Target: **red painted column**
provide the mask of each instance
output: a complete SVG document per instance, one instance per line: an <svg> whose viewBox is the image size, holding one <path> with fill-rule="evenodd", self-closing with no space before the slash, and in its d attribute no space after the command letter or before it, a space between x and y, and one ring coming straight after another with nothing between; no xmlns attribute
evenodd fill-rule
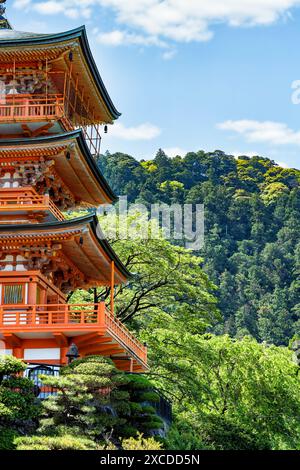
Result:
<svg viewBox="0 0 300 470"><path fill-rule="evenodd" d="M61 347L60 350L60 364L62 365L66 365L68 363L67 359L66 354L68 350L68 347Z"/></svg>
<svg viewBox="0 0 300 470"><path fill-rule="evenodd" d="M28 304L31 305L36 305L37 293L37 282L30 281L28 284Z"/></svg>
<svg viewBox="0 0 300 470"><path fill-rule="evenodd" d="M13 348L13 356L19 359L24 359L24 349L22 348Z"/></svg>

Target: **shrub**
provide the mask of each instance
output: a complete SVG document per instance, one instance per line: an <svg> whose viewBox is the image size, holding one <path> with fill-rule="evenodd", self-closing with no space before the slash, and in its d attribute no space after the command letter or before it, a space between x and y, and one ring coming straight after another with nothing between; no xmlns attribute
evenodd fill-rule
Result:
<svg viewBox="0 0 300 470"><path fill-rule="evenodd" d="M10 428L6 427L0 427L0 450L14 450L15 448L14 440L18 435L16 431Z"/></svg>
<svg viewBox="0 0 300 470"><path fill-rule="evenodd" d="M20 360L12 356L2 356L0 359L0 429L13 430L25 432L32 429L35 425L35 420L39 413L39 407L35 400L34 391L34 385L32 381L20 375L26 369L26 365ZM3 445L6 446L9 441L9 434L8 436Z"/></svg>
<svg viewBox="0 0 300 470"><path fill-rule="evenodd" d="M23 437L19 437L15 439L15 444L18 450L99 450L99 446L93 441L85 437L80 436L76 437L67 434L63 436L43 436Z"/></svg>
<svg viewBox="0 0 300 470"><path fill-rule="evenodd" d="M162 444L156 441L153 437L149 438L144 438L142 434L139 433L137 437L135 438L132 437L127 439L123 439L122 442L122 449L131 451L136 450L162 450Z"/></svg>

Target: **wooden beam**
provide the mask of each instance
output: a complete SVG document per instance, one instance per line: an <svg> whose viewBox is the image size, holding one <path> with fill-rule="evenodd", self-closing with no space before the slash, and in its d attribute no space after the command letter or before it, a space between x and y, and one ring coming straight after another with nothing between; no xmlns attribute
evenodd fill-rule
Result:
<svg viewBox="0 0 300 470"><path fill-rule="evenodd" d="M93 340L90 341L85 344L83 344L79 346L78 347L81 352L84 352L86 349L97 348L105 346L111 347L116 346L118 347L118 344L110 344L112 339L106 338L105 337L106 341L102 340L102 338L98 340L97 339Z"/></svg>
<svg viewBox="0 0 300 470"><path fill-rule="evenodd" d="M10 346L12 348L21 348L22 346L22 340L12 333L3 333L3 337L6 344Z"/></svg>
<svg viewBox="0 0 300 470"><path fill-rule="evenodd" d="M55 339L58 346L61 347L65 348L68 347L68 338L61 332L54 332L52 333Z"/></svg>
<svg viewBox="0 0 300 470"><path fill-rule="evenodd" d="M72 338L73 342L79 347L81 345L83 345L88 342L97 338L99 342L107 342L112 341L112 338L105 337L104 338L102 334L97 332L98 333L93 332L95 333L92 333L75 337Z"/></svg>
<svg viewBox="0 0 300 470"><path fill-rule="evenodd" d="M48 123L38 128L32 132L32 137L36 137L43 134L48 134L48 130L55 125L52 123Z"/></svg>
<svg viewBox="0 0 300 470"><path fill-rule="evenodd" d="M32 132L28 125L24 123L25 124L21 124L21 126L25 136L27 137L31 137L32 136Z"/></svg>
<svg viewBox="0 0 300 470"><path fill-rule="evenodd" d="M109 344L93 343L80 348L79 348L82 353L86 352L88 350L95 350L99 351L100 355L103 352L109 351L112 349L118 349L119 351L123 351L123 349L117 344Z"/></svg>
<svg viewBox="0 0 300 470"><path fill-rule="evenodd" d="M125 351L124 350L124 348L118 344L113 344L109 345L99 345L99 351L106 353L113 349L113 350L117 350L121 352Z"/></svg>
<svg viewBox="0 0 300 470"><path fill-rule="evenodd" d="M122 364L121 362L117 363L116 362L113 357L112 359L117 369L121 371L129 372L129 367L128 362L123 361L125 362Z"/></svg>
<svg viewBox="0 0 300 470"><path fill-rule="evenodd" d="M103 356L109 356L111 355L120 353L122 351L118 348L113 348L105 350L101 350L98 348L93 346L90 350L86 350L84 353L84 356L89 355L94 355L92 354Z"/></svg>

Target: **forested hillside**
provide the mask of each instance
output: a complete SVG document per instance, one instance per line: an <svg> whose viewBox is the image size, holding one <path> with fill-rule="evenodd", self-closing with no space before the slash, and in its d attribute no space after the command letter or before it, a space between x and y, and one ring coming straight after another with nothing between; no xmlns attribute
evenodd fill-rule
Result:
<svg viewBox="0 0 300 470"><path fill-rule="evenodd" d="M119 221L124 230L128 222L136 228L137 238L111 236L110 243L132 275L127 284L114 287L114 313L142 342L147 344L149 371L143 375L130 375L117 370L110 359L99 356L82 357L61 370L60 376L40 376L41 383L59 390L37 407L31 381L19 375L27 366L19 360L8 356L0 359L0 449L35 450L171 449L178 450L209 450L300 449L300 418L299 341L284 347L300 328L298 282L300 263L299 223L300 201L299 191L300 171L280 168L271 161L260 157L235 159L220 152L189 154L183 158L168 159L161 150L152 161L139 161L122 154L100 156L99 164L117 194L128 195L130 202L204 203L206 211L206 231L205 246L201 253L192 253L166 239L159 229L157 238L144 238L141 227L148 233L154 224L134 213ZM87 290L78 289L71 293L68 300L74 305L103 301L110 305L110 286L100 286ZM157 390L172 401L172 424L167 432L153 405L159 401ZM115 225L114 213L99 216L100 226L109 239L109 229ZM74 218L81 214L73 212L65 215Z"/></svg>
<svg viewBox="0 0 300 470"><path fill-rule="evenodd" d="M291 337L300 333L300 283L299 279L300 265L300 170L281 168L268 158L242 156L237 159L220 151L206 153L202 151L189 153L184 157L170 158L160 149L154 159L137 161L133 157L120 153L100 155L99 165L117 195L128 195L129 202L142 202L148 204L158 202L171 203L203 203L205 207L205 245L199 254L204 260L203 266L210 278L218 287L217 295L223 319L213 330L218 333L228 333L233 336L242 337L250 334L258 340L278 345L287 344Z"/></svg>

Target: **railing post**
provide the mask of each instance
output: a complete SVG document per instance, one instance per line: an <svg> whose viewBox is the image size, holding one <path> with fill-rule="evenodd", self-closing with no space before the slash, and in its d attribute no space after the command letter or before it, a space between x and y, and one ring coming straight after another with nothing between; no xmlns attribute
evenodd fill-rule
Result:
<svg viewBox="0 0 300 470"><path fill-rule="evenodd" d="M68 304L65 304L64 319L64 323L67 324L69 323L69 309Z"/></svg>
<svg viewBox="0 0 300 470"><path fill-rule="evenodd" d="M32 312L32 324L35 325L36 323L36 305L33 305Z"/></svg>
<svg viewBox="0 0 300 470"><path fill-rule="evenodd" d="M29 101L27 98L25 101L24 113L25 111L25 117L29 117Z"/></svg>
<svg viewBox="0 0 300 470"><path fill-rule="evenodd" d="M3 306L0 306L0 325L3 325L4 315L4 311Z"/></svg>
<svg viewBox="0 0 300 470"><path fill-rule="evenodd" d="M105 325L105 302L101 302L98 304L97 317L97 323L101 325Z"/></svg>
<svg viewBox="0 0 300 470"><path fill-rule="evenodd" d="M60 108L59 97L57 96L56 95L54 107L55 112L55 116L60 117Z"/></svg>

